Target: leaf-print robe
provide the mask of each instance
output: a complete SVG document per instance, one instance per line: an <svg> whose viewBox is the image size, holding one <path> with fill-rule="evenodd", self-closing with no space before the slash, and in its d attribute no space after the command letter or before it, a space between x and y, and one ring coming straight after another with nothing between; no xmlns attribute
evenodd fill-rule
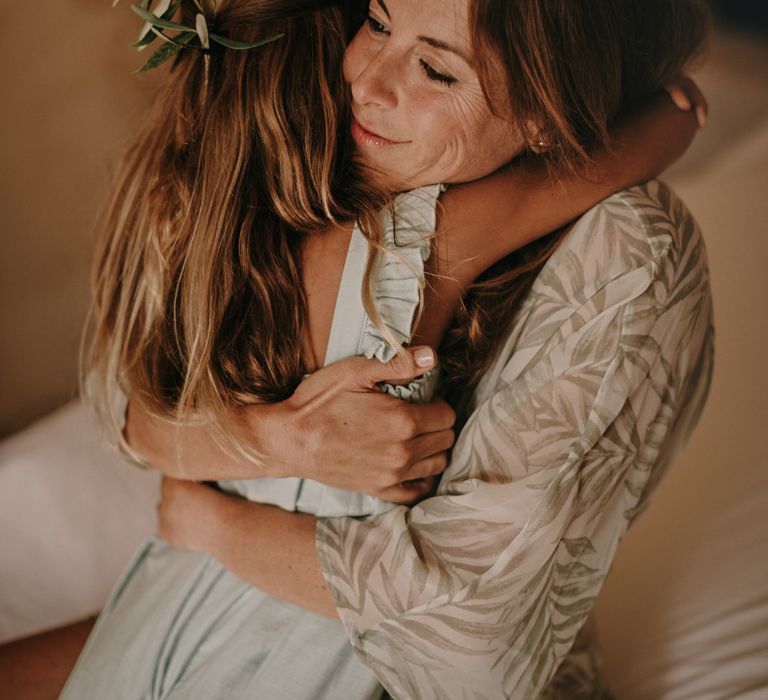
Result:
<svg viewBox="0 0 768 700"><path fill-rule="evenodd" d="M712 311L705 251L698 227L684 206L664 184L654 181L608 198L577 221L540 274L511 327L500 354L472 396L471 413L458 438L436 496L412 508L400 507L372 518L327 518L318 520L317 543L322 569L354 648L393 698L399 699L593 697L596 689L588 656L575 641L589 615L621 537L688 436L703 407L711 377L713 357Z"/></svg>

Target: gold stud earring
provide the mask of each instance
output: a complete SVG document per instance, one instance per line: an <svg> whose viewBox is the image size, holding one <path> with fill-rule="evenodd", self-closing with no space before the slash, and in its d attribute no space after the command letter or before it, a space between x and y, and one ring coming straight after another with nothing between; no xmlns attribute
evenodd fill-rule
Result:
<svg viewBox="0 0 768 700"><path fill-rule="evenodd" d="M550 142L545 139L540 137L528 146L532 152L540 155L545 153L550 150L551 146Z"/></svg>

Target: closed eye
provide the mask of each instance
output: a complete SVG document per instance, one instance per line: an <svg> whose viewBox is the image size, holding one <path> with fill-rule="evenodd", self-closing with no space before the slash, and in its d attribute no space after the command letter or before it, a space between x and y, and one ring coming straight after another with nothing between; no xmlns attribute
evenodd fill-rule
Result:
<svg viewBox="0 0 768 700"><path fill-rule="evenodd" d="M386 34L388 33L385 26L380 22L372 15L368 15L366 21L370 30L371 31L376 34Z"/></svg>
<svg viewBox="0 0 768 700"><path fill-rule="evenodd" d="M430 80L441 83L447 86L449 86L457 82L457 79L451 76L440 73L430 66L427 62L420 58L420 63L426 75Z"/></svg>

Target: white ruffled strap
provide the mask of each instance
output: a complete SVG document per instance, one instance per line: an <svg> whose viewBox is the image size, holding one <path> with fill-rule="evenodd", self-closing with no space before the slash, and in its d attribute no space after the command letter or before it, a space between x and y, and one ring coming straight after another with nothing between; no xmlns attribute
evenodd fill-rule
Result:
<svg viewBox="0 0 768 700"><path fill-rule="evenodd" d="M424 282L424 264L429 257L436 224L436 204L443 187L439 184L407 192L397 197L392 210L383 212L384 220L384 244L388 250L380 256L373 287L373 301L385 326L399 344L404 345L410 341L413 323ZM358 349L358 353L370 358L375 357L384 363L395 357L396 351L370 318L366 315Z"/></svg>

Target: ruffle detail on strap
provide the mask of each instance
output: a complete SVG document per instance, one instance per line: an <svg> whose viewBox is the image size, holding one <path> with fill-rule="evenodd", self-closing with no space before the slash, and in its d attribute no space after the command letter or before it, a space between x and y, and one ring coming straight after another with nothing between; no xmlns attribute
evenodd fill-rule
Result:
<svg viewBox="0 0 768 700"><path fill-rule="evenodd" d="M383 383L379 385L384 391L394 397L414 403L428 403L432 400L439 378L439 367L438 367L424 374L407 384L397 385L387 383Z"/></svg>
<svg viewBox="0 0 768 700"><path fill-rule="evenodd" d="M424 284L424 264L431 253L431 240L435 232L436 218L435 208L440 192L444 189L442 185L434 185L413 190L398 196L394 202L394 217L392 209L383 211L384 244L388 250L380 255L375 278L373 297L375 305L386 327L401 346L410 342L414 318L419 304L420 292ZM388 362L396 355L396 351L366 314L358 351L370 359L375 357L382 362ZM401 398L413 396L407 392Z"/></svg>

